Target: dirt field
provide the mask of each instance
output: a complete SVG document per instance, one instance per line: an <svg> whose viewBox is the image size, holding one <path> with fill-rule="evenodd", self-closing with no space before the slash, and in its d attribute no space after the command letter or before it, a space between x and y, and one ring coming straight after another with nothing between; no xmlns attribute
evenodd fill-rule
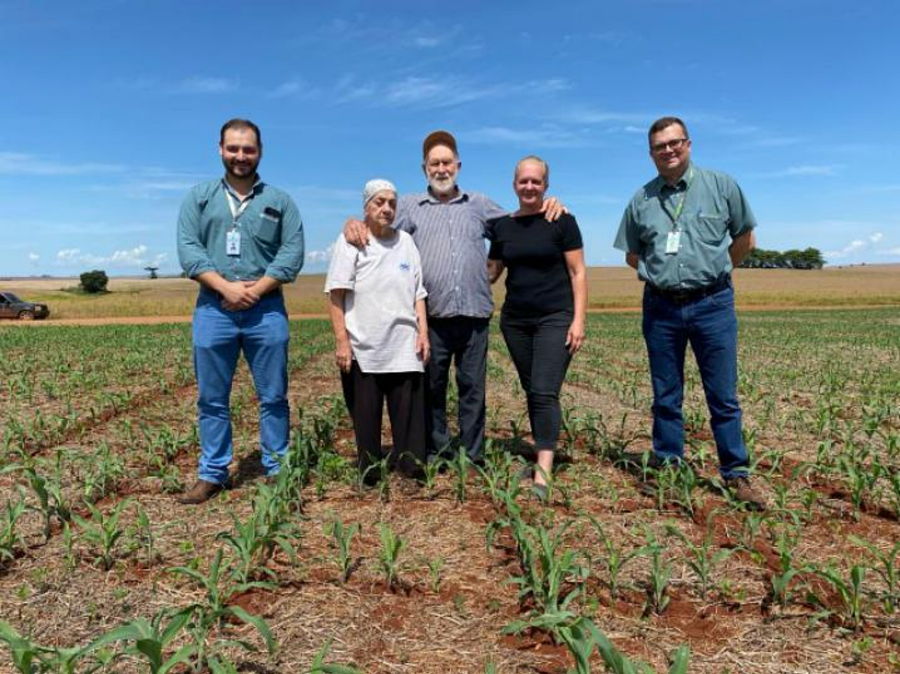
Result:
<svg viewBox="0 0 900 674"><path fill-rule="evenodd" d="M900 304L900 265L868 265L846 268L828 268L816 271L774 270L737 270L734 275L738 305L740 309L781 308L888 306ZM37 279L0 281L0 288L14 291L26 299L47 302L51 308L50 322L66 319L146 316L167 317L190 316L195 298L197 286L191 281L180 279L114 279L110 283L110 293L102 296L84 296L65 292L61 289L77 286L77 279ZM624 267L589 268L589 304L593 310L639 308L643 284L638 281L634 272ZM324 277L320 275L304 275L286 288L288 308L292 315L325 315L326 306L323 292ZM499 307L503 301L503 279L495 285L495 298Z"/></svg>
<svg viewBox="0 0 900 674"><path fill-rule="evenodd" d="M331 328L323 319L292 320L290 356L292 455L281 482L270 486L259 480L257 401L246 367L241 363L232 398L235 489L196 509L177 506L172 495L194 479L197 458L196 399L188 320L195 286L182 280L112 280L112 293L95 299L60 293L61 281L3 283L25 297L46 296L63 316L32 330L9 320L0 329L0 672L147 672L133 630L151 630L150 620L174 626L162 653L190 661L171 672L438 674L598 674L607 670L596 648L583 666L572 655L591 644L572 630L591 621L625 656L664 674L677 648L690 648L690 674L890 674L900 665L900 265L805 272L739 271L735 278L741 303L739 389L755 483L771 503L766 513L747 512L720 490L715 449L696 366L688 362L684 418L690 470L648 472L639 461L650 448L651 394L638 310L640 286L625 270L591 270L594 306L585 347L574 360L563 389L563 432L548 505L531 498L517 462L532 451L524 398L500 334L492 333L488 367L488 463L483 470L448 463L416 492L392 476L375 489L360 488L353 438L333 361ZM287 291L295 318L317 312L322 277L304 277ZM42 662L39 669L16 669L5 641ZM355 669L316 669L314 662L327 646L326 661ZM26 637L15 642L5 623ZM123 639L89 647L112 634ZM278 648L266 652L269 632ZM817 308L830 297L838 307Z"/></svg>

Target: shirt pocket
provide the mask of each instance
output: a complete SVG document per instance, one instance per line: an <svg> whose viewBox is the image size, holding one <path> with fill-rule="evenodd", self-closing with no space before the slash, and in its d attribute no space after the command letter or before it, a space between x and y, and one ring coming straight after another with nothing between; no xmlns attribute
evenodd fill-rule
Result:
<svg viewBox="0 0 900 674"><path fill-rule="evenodd" d="M281 230L281 214L273 209L266 209L258 217L253 230L253 236L261 243L267 245L276 245L280 242Z"/></svg>
<svg viewBox="0 0 900 674"><path fill-rule="evenodd" d="M709 214L699 213L694 223L694 229L697 239L706 244L712 246L720 246L726 238L728 230L728 219L725 215L717 213Z"/></svg>

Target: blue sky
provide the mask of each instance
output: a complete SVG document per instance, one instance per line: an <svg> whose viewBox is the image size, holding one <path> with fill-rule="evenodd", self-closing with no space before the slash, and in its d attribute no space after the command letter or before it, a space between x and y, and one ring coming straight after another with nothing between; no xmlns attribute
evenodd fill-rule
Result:
<svg viewBox="0 0 900 674"><path fill-rule="evenodd" d="M404 192L423 190L420 141L431 130L444 127L457 135L463 165L459 183L514 209L511 175L516 160L529 152L541 154L552 166L552 191L576 214L583 231L588 265L621 264L621 255L611 245L623 208L636 189L655 174L646 149L646 127L658 116L676 113L689 124L696 163L732 174L742 186L757 216L759 245L764 248L819 247L831 264L900 262L900 178L891 162L900 156L900 79L896 72L900 4L894 0L841 2L802 0L622 0L559 2L237 2L85 0L76 3L0 0L0 186L1 276L68 275L99 267L113 275L136 274L149 263L168 273L179 272L174 241L177 208L190 185L222 174L217 148L219 125L232 116L252 117L262 128L266 150L260 170L265 180L291 191L304 218L308 254L304 272L323 272L328 247L347 216L360 212L360 189L370 177L388 177Z"/></svg>

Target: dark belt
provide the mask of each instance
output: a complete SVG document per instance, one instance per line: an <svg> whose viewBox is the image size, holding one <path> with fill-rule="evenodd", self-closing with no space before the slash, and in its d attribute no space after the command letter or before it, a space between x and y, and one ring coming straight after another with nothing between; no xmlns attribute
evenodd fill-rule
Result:
<svg viewBox="0 0 900 674"><path fill-rule="evenodd" d="M666 289L658 287L648 283L647 286L652 293L673 303L681 305L692 303L732 286L731 275L724 275L710 285L697 288L675 289Z"/></svg>

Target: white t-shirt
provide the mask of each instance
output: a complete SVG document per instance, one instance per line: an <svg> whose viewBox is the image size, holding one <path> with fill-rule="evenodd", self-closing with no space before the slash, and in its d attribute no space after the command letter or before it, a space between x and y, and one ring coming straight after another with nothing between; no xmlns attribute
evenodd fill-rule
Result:
<svg viewBox="0 0 900 674"><path fill-rule="evenodd" d="M325 293L338 289L347 289L344 299L345 321L354 359L364 373L423 372L424 367L415 349L418 333L415 307L416 301L427 296L422 281L421 265L419 253L410 235L397 230L390 240L380 240L370 234L367 246L362 250L348 243L342 233L335 242L325 285Z"/></svg>

